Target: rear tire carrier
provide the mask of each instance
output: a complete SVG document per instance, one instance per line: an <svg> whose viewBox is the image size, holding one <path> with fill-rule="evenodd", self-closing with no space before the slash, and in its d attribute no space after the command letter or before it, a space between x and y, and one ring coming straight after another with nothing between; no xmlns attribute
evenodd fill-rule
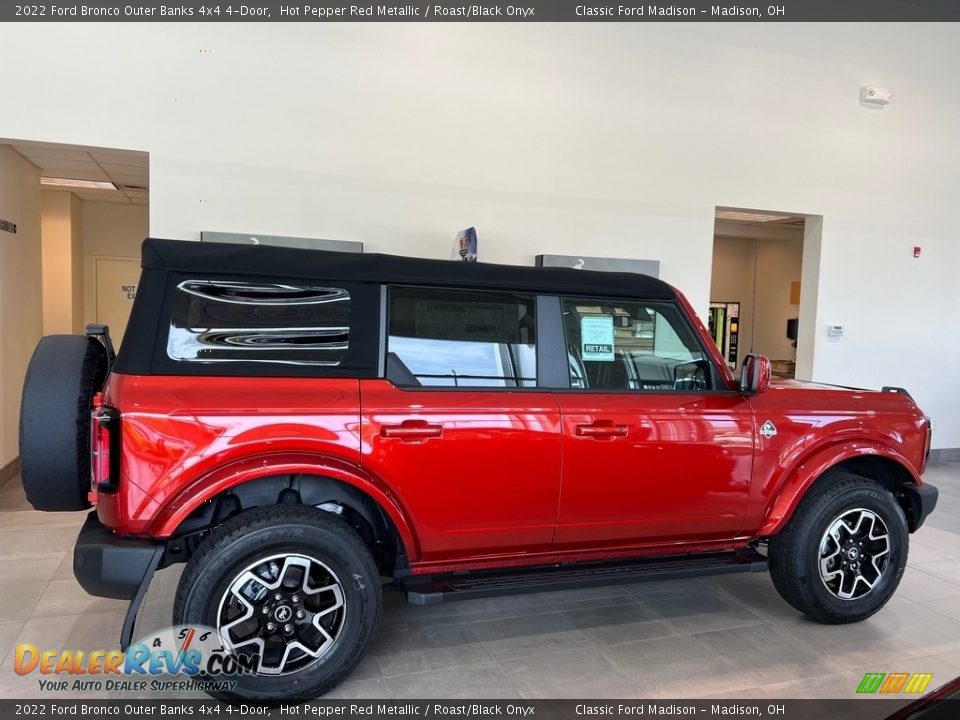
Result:
<svg viewBox="0 0 960 720"><path fill-rule="evenodd" d="M42 338L29 363L22 394L19 439L22 468L21 475L27 498L34 508L41 511L74 511L90 507L88 496L91 481L90 430L94 395L102 386L108 371L108 354L103 344L91 337L72 335L55 335Z"/></svg>

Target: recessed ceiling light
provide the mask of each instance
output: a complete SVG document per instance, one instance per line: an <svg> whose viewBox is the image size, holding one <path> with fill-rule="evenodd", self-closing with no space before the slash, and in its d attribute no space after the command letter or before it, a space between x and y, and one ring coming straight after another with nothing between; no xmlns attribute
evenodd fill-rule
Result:
<svg viewBox="0 0 960 720"><path fill-rule="evenodd" d="M112 182L104 181L95 181L78 179L41 177L41 185L49 187L67 188L93 190L107 190L114 191L118 189Z"/></svg>
<svg viewBox="0 0 960 720"><path fill-rule="evenodd" d="M787 215L781 215L740 211L718 210L716 213L716 219L725 220L731 220L745 222L757 222L761 223L788 220L793 219L795 216Z"/></svg>

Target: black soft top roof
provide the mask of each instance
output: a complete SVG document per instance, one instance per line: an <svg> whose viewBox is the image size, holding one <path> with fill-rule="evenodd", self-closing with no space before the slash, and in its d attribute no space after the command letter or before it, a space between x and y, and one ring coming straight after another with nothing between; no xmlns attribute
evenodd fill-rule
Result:
<svg viewBox="0 0 960 720"><path fill-rule="evenodd" d="M369 253L349 253L258 245L232 244L146 239L142 248L142 267L204 275L258 275L274 278L343 280L436 286L450 286L578 295L616 295L655 300L674 300L677 291L661 280L643 274L593 271L553 267L528 267L477 262L458 262Z"/></svg>

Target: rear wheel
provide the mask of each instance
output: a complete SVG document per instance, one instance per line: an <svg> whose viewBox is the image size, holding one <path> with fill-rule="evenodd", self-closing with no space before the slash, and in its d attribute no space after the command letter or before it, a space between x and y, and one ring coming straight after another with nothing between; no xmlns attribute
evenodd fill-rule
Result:
<svg viewBox="0 0 960 720"><path fill-rule="evenodd" d="M787 602L813 619L830 624L856 622L873 615L890 599L900 582L907 561L909 537L904 512L889 491L868 479L847 472L833 472L810 491L801 502L786 528L770 541L770 570L774 585Z"/></svg>
<svg viewBox="0 0 960 720"><path fill-rule="evenodd" d="M375 632L383 603L378 571L367 548L356 532L340 519L309 507L285 505L252 509L233 518L212 532L187 564L178 589L174 611L175 625L200 624L218 629L225 647L234 655L243 656L255 674L230 678L238 683L232 692L210 693L221 699L281 700L310 699L323 694L343 680L361 660Z"/></svg>

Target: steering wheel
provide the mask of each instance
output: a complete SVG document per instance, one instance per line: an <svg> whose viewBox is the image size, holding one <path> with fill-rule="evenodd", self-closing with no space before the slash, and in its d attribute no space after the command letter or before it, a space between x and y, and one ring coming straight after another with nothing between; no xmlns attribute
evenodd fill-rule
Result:
<svg viewBox="0 0 960 720"><path fill-rule="evenodd" d="M702 390L707 388L707 376L703 361L693 361L695 362L685 363L675 366L674 371L674 377L673 390ZM688 375L681 376L680 372L681 368L688 368L694 366L694 371Z"/></svg>

